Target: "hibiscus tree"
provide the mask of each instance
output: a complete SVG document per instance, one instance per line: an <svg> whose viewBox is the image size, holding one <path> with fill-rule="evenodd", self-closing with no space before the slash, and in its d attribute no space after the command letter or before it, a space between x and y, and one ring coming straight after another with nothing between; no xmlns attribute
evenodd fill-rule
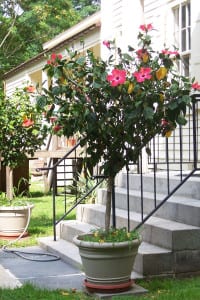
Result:
<svg viewBox="0 0 200 300"><path fill-rule="evenodd" d="M108 228L110 223L111 195L112 186L116 175L123 167L127 168L130 162L136 163L143 147L148 148L148 143L155 135L159 134L168 137L178 124L186 124L185 116L187 106L191 103L190 92L192 86L188 78L181 77L174 71L174 63L181 58L176 50L167 50L157 52L152 50L150 32L154 27L150 24L140 26L140 31L138 35L139 48L130 46L127 53L123 53L112 41L103 41L108 50L109 59L105 61L100 58L95 58L93 53L89 50L84 57L76 52L69 52L69 58L60 60L57 54L52 63L48 61L44 68L52 80L50 90L43 89L43 93L38 98L38 105L46 111L47 120L51 121L51 116L56 117L52 129L56 126L60 130L56 133L69 137L77 134L80 138L80 145L87 148L87 158L92 166L96 166L100 161L103 173L108 179L108 199L106 209L106 218L105 227ZM198 82L192 88L199 88Z"/></svg>

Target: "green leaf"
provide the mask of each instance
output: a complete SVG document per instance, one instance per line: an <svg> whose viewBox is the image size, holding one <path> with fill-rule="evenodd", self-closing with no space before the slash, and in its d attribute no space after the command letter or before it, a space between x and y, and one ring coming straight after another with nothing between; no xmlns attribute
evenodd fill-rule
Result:
<svg viewBox="0 0 200 300"><path fill-rule="evenodd" d="M36 100L36 104L39 109L43 109L47 104L47 97L43 95L39 96L37 96Z"/></svg>
<svg viewBox="0 0 200 300"><path fill-rule="evenodd" d="M178 107L178 103L176 101L172 101L174 102L171 102L168 104L168 108L172 110L174 110Z"/></svg>
<svg viewBox="0 0 200 300"><path fill-rule="evenodd" d="M82 56L76 60L76 63L79 65L84 65L85 63L85 58L86 57Z"/></svg>
<svg viewBox="0 0 200 300"><path fill-rule="evenodd" d="M154 111L152 108L147 106L147 107L144 108L144 113L143 111L144 115L144 116L146 120L148 119L150 119L148 120L153 119Z"/></svg>
<svg viewBox="0 0 200 300"><path fill-rule="evenodd" d="M181 125L186 125L187 123L187 121L184 116L179 115L177 119L177 123Z"/></svg>

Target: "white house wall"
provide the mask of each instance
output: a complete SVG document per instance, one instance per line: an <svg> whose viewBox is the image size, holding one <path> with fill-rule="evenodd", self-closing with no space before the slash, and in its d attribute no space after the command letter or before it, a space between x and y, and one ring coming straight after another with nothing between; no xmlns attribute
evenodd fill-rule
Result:
<svg viewBox="0 0 200 300"><path fill-rule="evenodd" d="M115 40L118 46L124 51L126 51L128 45L136 46L137 32L138 34L139 25L144 22L143 13L143 6L141 0L101 0L101 41L108 40ZM108 53L104 46L102 46L101 51L102 57L106 58Z"/></svg>
<svg viewBox="0 0 200 300"><path fill-rule="evenodd" d="M12 94L16 88L20 88L26 86L28 82L29 83L32 82L33 84L40 83L42 82L38 81L42 79L41 71L46 61L44 58L43 60L37 63L36 61L35 64L28 67L22 69L11 77L10 77L5 81L6 87L6 93L8 96ZM33 74L33 78L31 78L31 74Z"/></svg>
<svg viewBox="0 0 200 300"><path fill-rule="evenodd" d="M191 3L191 46L192 50L191 57L191 72L193 77L194 75L196 79L200 82L200 44L199 40L200 34L200 8L199 1L197 0L192 0Z"/></svg>

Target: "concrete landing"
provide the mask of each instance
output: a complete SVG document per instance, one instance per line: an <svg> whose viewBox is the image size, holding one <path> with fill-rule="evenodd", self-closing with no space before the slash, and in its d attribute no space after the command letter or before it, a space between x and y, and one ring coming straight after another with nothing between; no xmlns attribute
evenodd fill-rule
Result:
<svg viewBox="0 0 200 300"><path fill-rule="evenodd" d="M68 256L68 262L62 260L64 259L53 260L49 251L43 249L38 246L32 246L34 247L20 248L11 248L7 251L0 250L0 288L8 288L13 289L21 286L26 283L29 283L39 288L52 290L59 289L67 290L69 289L73 289L84 292L91 296L93 296L97 299L111 299L112 296L120 295L134 295L146 293L147 291L134 283L129 291L118 293L109 294L99 293L91 293L86 290L83 283L85 278L84 272L83 272L77 267L70 263L70 259ZM71 254L73 256L72 251Z"/></svg>
<svg viewBox="0 0 200 300"><path fill-rule="evenodd" d="M60 259L59 260L51 261L51 257L49 257L48 252L44 250L37 246L32 247L20 248L15 250L24 252L22 254L25 258L20 257L12 252L5 252L2 250L0 250L0 288L15 288L20 286L26 283L30 283L37 287L41 288L50 289L70 289L83 290L83 286L84 274L80 269L76 268ZM27 260L26 257L30 259L32 260ZM47 255L40 255L46 253Z"/></svg>

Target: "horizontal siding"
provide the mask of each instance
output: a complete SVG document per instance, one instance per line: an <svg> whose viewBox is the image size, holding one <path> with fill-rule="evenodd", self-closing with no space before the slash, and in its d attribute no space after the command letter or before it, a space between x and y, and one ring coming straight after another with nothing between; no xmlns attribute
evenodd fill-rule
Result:
<svg viewBox="0 0 200 300"><path fill-rule="evenodd" d="M115 30L121 28L122 26L122 0L115 0L113 4L112 11L112 17L113 27Z"/></svg>
<svg viewBox="0 0 200 300"><path fill-rule="evenodd" d="M16 73L6 80L6 91L7 95L11 95L17 87L20 88L20 87L24 87L27 83L28 81L37 84L37 83L41 84L42 80L42 70L47 60L47 58L40 58L40 60L33 62L33 64L21 69L16 71ZM86 50L100 44L100 34L99 29L95 29L91 34L91 32L81 38L81 37L78 39L69 43L58 50L57 53L61 53L65 58L67 54L66 48L72 48L79 51ZM81 43L81 40L84 40L84 44Z"/></svg>

